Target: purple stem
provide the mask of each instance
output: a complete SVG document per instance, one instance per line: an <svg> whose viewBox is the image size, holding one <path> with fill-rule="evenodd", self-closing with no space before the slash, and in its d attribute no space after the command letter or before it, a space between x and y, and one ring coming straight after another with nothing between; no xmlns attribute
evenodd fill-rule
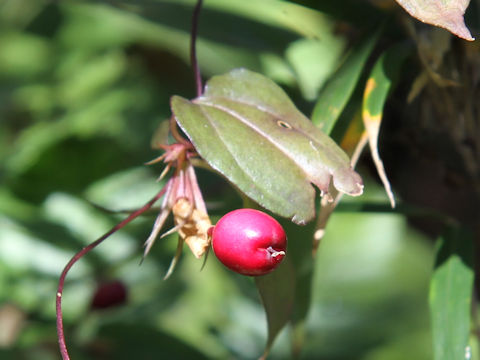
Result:
<svg viewBox="0 0 480 360"><path fill-rule="evenodd" d="M122 228L137 217L151 208L154 204L165 192L166 188L164 187L147 203L141 208L135 211L122 221L116 225L109 231L98 239L76 253L64 268L60 277L56 297L56 314L57 332L60 350L63 360L70 360L65 340L62 311L62 297L65 279L72 266L81 258L115 232Z"/></svg>
<svg viewBox="0 0 480 360"><path fill-rule="evenodd" d="M198 30L198 21L200 12L203 0L198 0L193 12L192 19L191 38L190 49L191 63L194 73L194 78L195 80L197 97L201 96L203 92L203 88L202 83L200 71L197 59L196 50L196 42Z"/></svg>

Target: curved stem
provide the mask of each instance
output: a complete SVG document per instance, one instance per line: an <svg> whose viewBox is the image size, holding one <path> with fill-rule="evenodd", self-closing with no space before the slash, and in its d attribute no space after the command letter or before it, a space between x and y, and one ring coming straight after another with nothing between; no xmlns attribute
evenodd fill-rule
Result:
<svg viewBox="0 0 480 360"><path fill-rule="evenodd" d="M201 76L196 53L196 42L198 30L198 21L201 8L203 0L198 0L193 12L192 19L191 38L190 49L191 65L193 69L194 73L194 77L196 86L196 91L197 97L202 96L203 90Z"/></svg>
<svg viewBox="0 0 480 360"><path fill-rule="evenodd" d="M99 238L75 254L67 264L63 270L59 279L59 283L56 296L56 316L57 332L60 350L63 360L70 360L70 359L66 345L63 325L62 304L62 297L65 279L69 271L76 262L115 232L122 228L143 213L151 208L154 204L165 192L165 186L147 203L141 208L132 213L125 219L116 225L109 231Z"/></svg>
<svg viewBox="0 0 480 360"><path fill-rule="evenodd" d="M176 119L175 121L175 116L172 115L170 119L170 131L174 139L179 143L183 144L187 146L187 148L191 148L193 147L190 141L182 137L178 131L177 124Z"/></svg>

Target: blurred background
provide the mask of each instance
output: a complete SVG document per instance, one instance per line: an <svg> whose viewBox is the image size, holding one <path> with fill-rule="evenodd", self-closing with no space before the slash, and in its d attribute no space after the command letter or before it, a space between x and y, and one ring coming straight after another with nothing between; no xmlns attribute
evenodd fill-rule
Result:
<svg viewBox="0 0 480 360"><path fill-rule="evenodd" d="M176 94L192 99L195 87L189 63L189 28L194 1L80 1L0 0L0 359L59 359L56 335L54 303L59 274L74 253L107 231L128 212L141 206L163 186L155 180L163 168L143 165L160 154L150 146L156 130L170 117L169 97ZM158 241L141 266L142 246L150 231L156 214L153 210L115 234L74 266L67 280L63 301L66 337L72 359L256 359L263 351L267 335L266 318L253 281L225 269L210 255L205 267L186 250L170 280L162 281L176 247L176 234ZM311 307L306 321L303 359L420 360L433 358L428 311L428 286L434 260L434 242L403 214L384 211L359 212L354 204L371 201L386 209L389 204L368 157L363 158L359 170L366 184L364 197L344 200L346 205L333 214L317 256L313 279ZM200 67L205 78L242 66L267 75L283 86L299 107L309 116L318 94L352 44L393 13L391 4L353 1L340 8L334 1L325 1L324 8L307 10L294 4L275 1L253 1L206 0L200 19L198 46ZM228 210L243 206L240 197L220 176L199 169L199 181L214 221ZM284 329L273 347L271 359L290 359L289 328ZM379 44L408 37L396 19L387 29ZM289 231L289 243L312 241ZM389 168L394 166L399 154L392 152ZM414 70L404 73L410 81L414 76ZM426 233L436 235L430 226Z"/></svg>

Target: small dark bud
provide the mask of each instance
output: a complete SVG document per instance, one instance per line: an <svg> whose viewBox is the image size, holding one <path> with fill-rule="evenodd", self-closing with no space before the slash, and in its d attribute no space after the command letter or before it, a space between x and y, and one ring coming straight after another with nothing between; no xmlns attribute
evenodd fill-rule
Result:
<svg viewBox="0 0 480 360"><path fill-rule="evenodd" d="M127 301L127 289L125 285L120 280L115 280L115 281L100 283L97 288L93 297L91 305L91 309L103 309L117 306L122 305Z"/></svg>

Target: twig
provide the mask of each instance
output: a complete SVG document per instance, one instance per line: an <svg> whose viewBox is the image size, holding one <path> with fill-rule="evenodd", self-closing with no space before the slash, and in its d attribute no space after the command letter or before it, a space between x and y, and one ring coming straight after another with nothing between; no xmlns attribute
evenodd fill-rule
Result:
<svg viewBox="0 0 480 360"><path fill-rule="evenodd" d="M197 97L201 96L203 92L203 89L201 77L200 70L197 59L196 50L196 42L198 31L198 22L199 16L201 9L203 0L198 0L193 13L192 17L191 40L190 47L191 65L193 69L194 73L194 77L196 86L196 91Z"/></svg>
<svg viewBox="0 0 480 360"><path fill-rule="evenodd" d="M324 236L327 223L333 211L340 201L343 195L344 194L339 192L335 189L332 189L331 194L334 201L328 201L328 198L324 197L321 201L321 206L317 220L315 228L312 251L312 256L315 257L319 247L320 243ZM352 168L354 168L359 159L361 154L367 143L368 139L366 132L364 132L359 140L357 144L353 156L352 154L351 162Z"/></svg>
<svg viewBox="0 0 480 360"><path fill-rule="evenodd" d="M69 271L76 262L115 232L122 228L144 212L150 209L153 205L164 193L166 188L164 187L147 203L141 208L130 214L127 218L116 225L109 231L99 238L75 254L65 267L60 277L56 297L56 316L57 332L60 350L63 360L70 360L70 359L66 345L63 325L62 304L62 297L65 279Z"/></svg>

